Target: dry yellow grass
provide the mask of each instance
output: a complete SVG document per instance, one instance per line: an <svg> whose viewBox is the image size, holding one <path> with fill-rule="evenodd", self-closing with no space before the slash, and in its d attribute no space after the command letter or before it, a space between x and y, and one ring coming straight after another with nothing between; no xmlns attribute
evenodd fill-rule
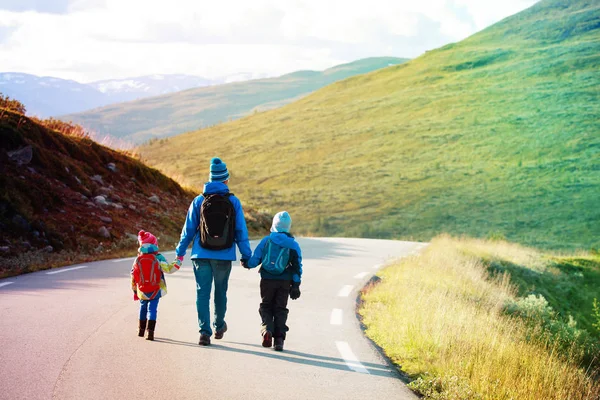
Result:
<svg viewBox="0 0 600 400"><path fill-rule="evenodd" d="M503 313L503 304L516 298L516 288L511 285L507 274L492 279L478 257L465 255L464 248L494 253L507 253L525 263L537 259L536 251L505 243L453 239L443 236L434 240L422 256L406 259L382 272L382 283L366 291L360 312L367 327L367 335L385 350L389 357L411 376L422 378L412 385L427 398L448 399L597 399L600 395L600 384L592 379L581 364L576 348L570 356L560 352L547 343L527 339L528 328L521 319Z"/></svg>

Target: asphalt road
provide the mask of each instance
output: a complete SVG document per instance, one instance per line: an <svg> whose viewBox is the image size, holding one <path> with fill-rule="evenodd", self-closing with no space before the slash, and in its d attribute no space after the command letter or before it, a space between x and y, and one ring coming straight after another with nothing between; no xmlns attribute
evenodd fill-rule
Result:
<svg viewBox="0 0 600 400"><path fill-rule="evenodd" d="M424 245L419 243L361 239L323 239L301 238L299 242L303 251L304 270L301 299L289 302L288 336L283 353L261 347L259 307L259 275L234 264L229 283L227 321L229 329L222 340L212 339L212 346L200 347L195 306L195 284L191 262L187 258L181 270L167 277L168 295L160 301L154 343L137 337L138 302L132 301L129 285L129 273L133 258L89 263L0 280L0 399L135 399L144 398L181 399L416 399L361 331L354 311L358 291L382 265L391 260L417 251ZM170 262L175 253L164 253Z"/></svg>

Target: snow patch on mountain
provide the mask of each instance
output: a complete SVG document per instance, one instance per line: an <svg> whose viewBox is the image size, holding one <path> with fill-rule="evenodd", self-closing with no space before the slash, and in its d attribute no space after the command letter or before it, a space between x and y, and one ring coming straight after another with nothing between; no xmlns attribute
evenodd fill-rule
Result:
<svg viewBox="0 0 600 400"><path fill-rule="evenodd" d="M111 93L118 92L135 90L139 90L148 91L150 88L142 82L136 81L132 79L125 80L120 80L106 81L90 84L98 90L103 93Z"/></svg>

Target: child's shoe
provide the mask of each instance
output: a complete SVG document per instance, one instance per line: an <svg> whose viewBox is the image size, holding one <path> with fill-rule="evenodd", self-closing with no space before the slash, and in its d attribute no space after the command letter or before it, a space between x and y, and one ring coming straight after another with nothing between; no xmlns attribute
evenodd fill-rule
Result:
<svg viewBox="0 0 600 400"><path fill-rule="evenodd" d="M146 340L154 341L154 331L156 323L156 320L149 320L148 322L147 335Z"/></svg>
<svg viewBox="0 0 600 400"><path fill-rule="evenodd" d="M274 339L275 343L274 347L275 351L283 351L284 338L278 337Z"/></svg>
<svg viewBox="0 0 600 400"><path fill-rule="evenodd" d="M148 320L139 320L138 329L138 335L139 337L143 337L146 329L147 321Z"/></svg>
<svg viewBox="0 0 600 400"><path fill-rule="evenodd" d="M266 331L263 333L263 337L262 346L265 347L270 348L272 345L272 335L270 331Z"/></svg>

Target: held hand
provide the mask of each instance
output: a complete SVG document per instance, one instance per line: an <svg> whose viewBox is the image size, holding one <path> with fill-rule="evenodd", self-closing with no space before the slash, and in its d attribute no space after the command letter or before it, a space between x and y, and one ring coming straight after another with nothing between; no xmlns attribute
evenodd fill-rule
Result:
<svg viewBox="0 0 600 400"><path fill-rule="evenodd" d="M240 262L241 266L245 268L246 269L250 269L248 265L248 261L245 259L241 259Z"/></svg>
<svg viewBox="0 0 600 400"><path fill-rule="evenodd" d="M292 285L291 289L290 290L290 298L293 300L295 300L299 298L301 294L301 292L299 288L299 285Z"/></svg>
<svg viewBox="0 0 600 400"><path fill-rule="evenodd" d="M138 294L137 296L137 291L134 290L133 293L133 299L134 301L138 301L139 299Z"/></svg>
<svg viewBox="0 0 600 400"><path fill-rule="evenodd" d="M185 256L177 256L177 261L181 262L179 263L181 264L183 263L184 257Z"/></svg>

